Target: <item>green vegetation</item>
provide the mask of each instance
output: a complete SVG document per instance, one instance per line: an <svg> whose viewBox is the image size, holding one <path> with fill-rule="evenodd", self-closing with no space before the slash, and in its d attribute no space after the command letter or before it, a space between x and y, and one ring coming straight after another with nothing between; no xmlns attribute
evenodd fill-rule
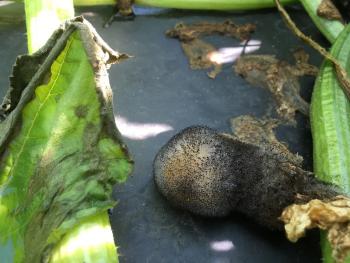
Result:
<svg viewBox="0 0 350 263"><path fill-rule="evenodd" d="M317 177L325 181L333 183L341 187L341 189L350 195L350 102L344 93L335 73L331 61L325 60L319 72L312 97L311 110L311 118L314 153L314 171ZM333 45L331 50L331 54L336 57L340 64L347 69L347 73L350 74L350 26L347 26L342 32ZM328 242L323 233L322 238L322 246L324 262L333 262Z"/></svg>
<svg viewBox="0 0 350 263"><path fill-rule="evenodd" d="M66 25L66 30L58 30L45 46L31 57L25 56L20 57L14 69L13 85L8 94L10 106L5 120L0 123L0 150L2 154L0 161L0 222L1 242L0 251L3 262L78 262L117 262L117 255L108 219L107 210L116 204L111 198L112 186L125 181L131 169L131 162L116 130L110 98L111 91L107 80L103 77L106 73L105 63L100 56L107 52L112 61L116 61L118 54L109 50L101 41L87 22L77 20ZM33 72L28 84L19 85L36 66L38 71ZM90 233L97 243L81 242ZM100 230L102 236L96 237L96 230ZM93 67L93 63L98 63L98 68Z"/></svg>

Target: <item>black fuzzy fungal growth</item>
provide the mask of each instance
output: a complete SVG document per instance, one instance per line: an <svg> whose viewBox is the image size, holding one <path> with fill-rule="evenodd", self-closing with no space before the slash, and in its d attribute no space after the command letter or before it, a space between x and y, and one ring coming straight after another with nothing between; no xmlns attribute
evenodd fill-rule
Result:
<svg viewBox="0 0 350 263"><path fill-rule="evenodd" d="M174 137L165 145L161 148L154 161L154 173L156 184L163 195L175 206L203 216L224 216L233 211L238 211L256 220L261 224L271 228L281 228L282 224L278 219L284 208L291 204L301 202L296 196L303 196L303 201L308 201L313 198L326 199L334 197L340 193L332 186L318 181L314 176L291 164L284 162L274 154L269 154L268 150L255 145L244 143L231 137L219 133L211 128L199 126L194 126L185 129Z"/></svg>

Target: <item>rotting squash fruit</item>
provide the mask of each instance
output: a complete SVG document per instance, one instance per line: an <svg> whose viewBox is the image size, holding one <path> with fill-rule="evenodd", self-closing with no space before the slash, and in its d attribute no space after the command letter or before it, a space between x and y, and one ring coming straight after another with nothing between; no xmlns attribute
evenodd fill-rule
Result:
<svg viewBox="0 0 350 263"><path fill-rule="evenodd" d="M272 229L280 229L284 226L288 237L291 241L295 241L303 235L306 229L317 227L329 230L331 237L340 225L350 226L350 198L342 196L342 192L335 186L321 181L312 174L302 169L296 158L291 158L289 153L273 144L266 143L259 145L253 144L254 138L250 138L251 142L238 136L222 134L210 128L202 126L194 126L185 129L175 136L165 145L161 148L154 161L154 172L156 184L163 195L175 206L203 216L224 216L233 211L237 211ZM336 240L333 247L337 252L335 256L341 258L350 248L340 240ZM350 234L350 230L345 228L343 232L345 236ZM341 208L337 210L340 204Z"/></svg>

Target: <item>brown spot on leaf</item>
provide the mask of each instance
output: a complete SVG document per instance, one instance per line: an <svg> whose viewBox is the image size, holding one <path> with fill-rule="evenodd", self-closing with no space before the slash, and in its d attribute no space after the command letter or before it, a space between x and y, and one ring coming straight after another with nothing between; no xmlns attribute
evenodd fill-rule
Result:
<svg viewBox="0 0 350 263"><path fill-rule="evenodd" d="M85 118L87 114L88 110L88 106L86 105L79 105L75 108L75 112L74 110L76 116L79 118Z"/></svg>

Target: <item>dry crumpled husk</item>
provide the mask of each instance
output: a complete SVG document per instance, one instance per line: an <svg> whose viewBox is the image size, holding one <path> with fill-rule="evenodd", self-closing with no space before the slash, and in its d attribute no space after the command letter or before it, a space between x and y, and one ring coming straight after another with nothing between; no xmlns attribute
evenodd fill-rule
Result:
<svg viewBox="0 0 350 263"><path fill-rule="evenodd" d="M323 0L320 4L317 9L317 15L323 18L330 20L337 20L343 23L344 22L342 17L339 11L336 7L331 0Z"/></svg>
<svg viewBox="0 0 350 263"><path fill-rule="evenodd" d="M343 196L338 196L334 199L329 201L323 201L315 199L305 204L293 204L284 209L280 219L285 223L285 229L287 237L290 241L295 242L300 238L303 237L307 229L318 228L328 231L327 237L332 247L334 259L338 262L343 262L350 251L350 198Z"/></svg>

